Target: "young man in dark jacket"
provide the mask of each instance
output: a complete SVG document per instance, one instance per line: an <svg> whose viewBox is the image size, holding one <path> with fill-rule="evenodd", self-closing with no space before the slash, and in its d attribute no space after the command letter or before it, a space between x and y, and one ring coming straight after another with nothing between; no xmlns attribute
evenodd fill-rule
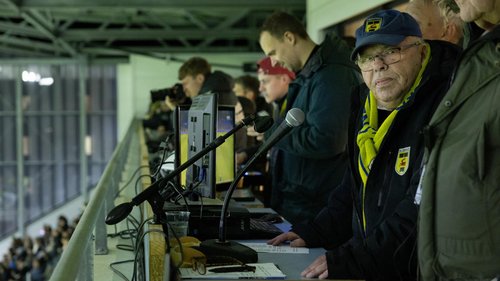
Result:
<svg viewBox="0 0 500 281"><path fill-rule="evenodd" d="M303 271L302 276L323 278L381 280L416 280L416 262L415 247L418 206L414 202L415 193L420 174L420 167L424 146L422 130L427 123L444 93L455 58L458 54L458 48L448 43L437 41L423 42L418 24L410 15L393 10L384 10L369 16L356 33L356 46L352 54L361 70L365 83L353 93L353 110L350 121L348 142L349 166L342 183L331 193L328 206L313 220L306 224L293 225L292 231L281 235L270 241L274 245L290 239L292 246L323 247L329 250Z"/></svg>
<svg viewBox="0 0 500 281"><path fill-rule="evenodd" d="M334 189L331 183L339 183L346 168L346 147L349 110L349 93L352 88L360 83L356 67L349 59L349 50L346 44L337 37L327 37L321 45L316 45L307 34L304 27L294 16L278 11L267 18L262 27L259 42L264 53L271 58L272 63L283 66L296 73L296 79L290 83L285 103L285 112L292 108L300 108L305 114L305 122L300 126L295 128L274 147L276 152L271 160L274 168L271 172L272 184L271 207L284 216L289 221L296 223L313 218L327 203L328 194ZM269 137L280 124L276 122L274 127L266 132L265 137Z"/></svg>
<svg viewBox="0 0 500 281"><path fill-rule="evenodd" d="M218 104L223 105L235 105L237 101L236 96L232 90L233 86L233 80L231 76L221 71L212 71L211 66L205 58L197 57L193 57L188 60L179 68L178 77L182 84L186 96L192 99L197 96L209 92L215 92L218 96Z"/></svg>

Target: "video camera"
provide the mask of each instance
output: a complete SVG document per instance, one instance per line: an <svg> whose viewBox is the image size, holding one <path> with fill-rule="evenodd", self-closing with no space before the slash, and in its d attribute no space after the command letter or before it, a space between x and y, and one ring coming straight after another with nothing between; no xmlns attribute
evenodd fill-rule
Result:
<svg viewBox="0 0 500 281"><path fill-rule="evenodd" d="M162 89L155 89L150 91L151 97L151 102L153 103L157 101L161 101L165 99L167 96L173 101L183 101L186 97L185 93L184 93L182 84L181 83L177 83L172 86L173 87Z"/></svg>

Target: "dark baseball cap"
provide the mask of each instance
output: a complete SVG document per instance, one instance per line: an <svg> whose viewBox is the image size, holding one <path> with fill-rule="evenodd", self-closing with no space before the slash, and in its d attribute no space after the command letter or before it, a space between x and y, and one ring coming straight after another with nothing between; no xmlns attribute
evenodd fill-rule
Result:
<svg viewBox="0 0 500 281"><path fill-rule="evenodd" d="M418 23L413 17L406 13L395 10L381 10L367 17L362 26L359 27L356 31L356 40L355 47L351 55L351 60L355 61L357 54L361 48L369 45L380 44L392 46L396 46L407 37L410 36L423 37Z"/></svg>

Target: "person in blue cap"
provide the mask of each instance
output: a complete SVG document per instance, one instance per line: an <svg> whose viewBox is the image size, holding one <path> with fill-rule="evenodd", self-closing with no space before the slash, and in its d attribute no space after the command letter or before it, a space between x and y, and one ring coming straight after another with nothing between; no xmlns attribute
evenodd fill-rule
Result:
<svg viewBox="0 0 500 281"><path fill-rule="evenodd" d="M312 278L384 280L417 280L416 224L419 205L414 201L420 174L420 166L424 148L423 130L446 90L454 61L460 51L455 45L442 41L423 41L418 23L408 14L393 10L383 10L370 15L356 31L356 44L351 56L360 69L365 83L354 90L352 94L353 101L348 140L349 166L341 184L336 187L330 196L328 205L309 223L293 225L291 232L285 233L269 241L273 246L289 240L291 246L324 247L327 251L302 272L303 277Z"/></svg>

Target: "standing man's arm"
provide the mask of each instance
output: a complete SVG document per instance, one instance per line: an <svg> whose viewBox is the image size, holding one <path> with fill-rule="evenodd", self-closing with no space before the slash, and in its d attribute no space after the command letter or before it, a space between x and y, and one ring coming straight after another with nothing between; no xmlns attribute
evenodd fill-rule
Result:
<svg viewBox="0 0 500 281"><path fill-rule="evenodd" d="M304 124L298 127L293 129L293 133L283 139L276 146L289 152L303 157L314 158L328 158L343 152L346 146L350 98L353 82L355 78L352 69L339 66L340 65L328 65L314 76L312 83L310 93L300 92L299 95L308 94L308 108L302 108L306 115ZM293 82L289 88L297 86Z"/></svg>

